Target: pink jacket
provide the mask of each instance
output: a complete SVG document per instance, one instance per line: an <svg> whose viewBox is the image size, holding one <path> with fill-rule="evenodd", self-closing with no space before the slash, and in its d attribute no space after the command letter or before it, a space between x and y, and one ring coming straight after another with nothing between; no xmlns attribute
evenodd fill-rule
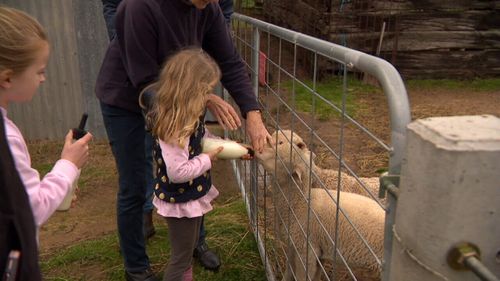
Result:
<svg viewBox="0 0 500 281"><path fill-rule="evenodd" d="M18 128L11 120L7 118L7 112L4 108L0 107L2 113L5 120L6 135L11 152L14 159L17 170L24 185L29 198L36 225L39 227L51 216L60 204L71 187L72 184L79 174L78 168L71 162L67 160L61 159L57 161L51 171L45 175L42 180L37 170L31 167L31 161L27 146Z"/></svg>

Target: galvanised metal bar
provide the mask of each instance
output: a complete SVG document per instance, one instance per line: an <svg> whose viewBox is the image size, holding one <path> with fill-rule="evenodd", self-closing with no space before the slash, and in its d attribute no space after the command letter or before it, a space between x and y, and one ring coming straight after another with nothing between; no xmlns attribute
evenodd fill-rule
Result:
<svg viewBox="0 0 500 281"><path fill-rule="evenodd" d="M258 28L254 26L253 29L252 48L251 52L252 58L251 62L252 70L254 70L252 73L252 82L255 95L258 97L259 87L258 82L259 84L258 78L259 80L259 61L260 39L260 35L259 30Z"/></svg>
<svg viewBox="0 0 500 281"><path fill-rule="evenodd" d="M486 281L500 281L500 279L493 274L476 256L470 256L465 258L463 262L465 266L474 272L481 280Z"/></svg>

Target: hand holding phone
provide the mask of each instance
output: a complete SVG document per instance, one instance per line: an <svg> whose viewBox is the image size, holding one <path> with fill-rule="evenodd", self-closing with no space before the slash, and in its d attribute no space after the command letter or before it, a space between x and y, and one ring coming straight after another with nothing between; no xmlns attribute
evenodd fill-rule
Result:
<svg viewBox="0 0 500 281"><path fill-rule="evenodd" d="M79 124L78 128L74 128L66 135L63 150L61 153L61 159L65 159L74 163L80 170L87 161L89 154L89 147L88 143L93 139L91 134L84 130L88 114L84 113Z"/></svg>
<svg viewBox="0 0 500 281"><path fill-rule="evenodd" d="M83 113L78 127L72 129L73 133L73 139L77 140L81 138L86 134L87 134L87 131L85 131L85 127L88 116L88 114L87 113Z"/></svg>

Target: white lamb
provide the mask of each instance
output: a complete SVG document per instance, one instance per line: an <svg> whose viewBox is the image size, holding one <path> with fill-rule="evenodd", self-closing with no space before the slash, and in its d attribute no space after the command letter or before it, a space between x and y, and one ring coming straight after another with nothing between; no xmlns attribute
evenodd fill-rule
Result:
<svg viewBox="0 0 500 281"><path fill-rule="evenodd" d="M341 179L340 184L340 190L342 191L360 194L372 198L377 197L379 186L379 177L359 177L359 180L364 183L365 187L370 191L373 196L371 196L355 178L347 173L341 171L340 174ZM338 170L326 169L317 166L314 161L314 153L313 155L313 159L310 164L307 160L306 165L311 165L314 179L314 173L322 182L315 181L316 184L312 187L321 187L323 186L328 189L337 189L338 185L338 180L339 174ZM309 160L307 154L311 154L302 138L297 133L293 133L289 130L281 130L282 133L286 141L291 141L301 149L306 154L305 157ZM385 203L385 199L381 201Z"/></svg>
<svg viewBox="0 0 500 281"><path fill-rule="evenodd" d="M283 134L274 134L277 151L270 145L264 149L262 153L256 153L256 157L266 170L276 178L283 198L277 199L274 203L284 222L283 226L290 234L291 243L287 250L289 262L282 280L291 281L295 275L296 280L320 280L322 272L320 268L320 262L334 257L334 251L337 205L332 199L337 197L337 191L318 188L307 188L309 180L309 169L302 159L308 160L308 154L304 143L294 141L292 145ZM374 200L357 194L346 192L340 192L340 207L343 212L339 212L337 244L339 251L349 265L358 268L368 269L378 275L380 271L380 264L378 260L383 252L384 212ZM355 231L347 219L346 215L359 232L366 240L376 256L371 252ZM309 240L309 253L306 255L306 244ZM296 185L289 183L292 178ZM310 204L306 199L310 194ZM308 228L309 238L305 235ZM308 270L306 276L305 265ZM309 203L311 212L308 210Z"/></svg>

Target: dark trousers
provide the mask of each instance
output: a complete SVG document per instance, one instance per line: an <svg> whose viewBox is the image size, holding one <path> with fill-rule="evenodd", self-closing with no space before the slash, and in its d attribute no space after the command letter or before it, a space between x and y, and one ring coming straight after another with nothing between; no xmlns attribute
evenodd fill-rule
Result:
<svg viewBox="0 0 500 281"><path fill-rule="evenodd" d="M147 187L147 177L152 178L151 160L146 157L147 152L146 141L148 136L145 130L145 123L142 114L101 103L101 110L110 145L117 165L119 180L119 188L117 198L117 222L120 246L121 251L124 259L125 269L129 272L140 272L150 268L149 259L146 253L145 244L143 233L143 206L145 202L145 195Z"/></svg>
<svg viewBox="0 0 500 281"><path fill-rule="evenodd" d="M168 230L171 249L171 254L169 262L164 274L163 281L182 281L183 273L192 265L193 252L198 240L200 227L202 223L203 217L187 218L176 218L169 217L165 218L168 225Z"/></svg>

